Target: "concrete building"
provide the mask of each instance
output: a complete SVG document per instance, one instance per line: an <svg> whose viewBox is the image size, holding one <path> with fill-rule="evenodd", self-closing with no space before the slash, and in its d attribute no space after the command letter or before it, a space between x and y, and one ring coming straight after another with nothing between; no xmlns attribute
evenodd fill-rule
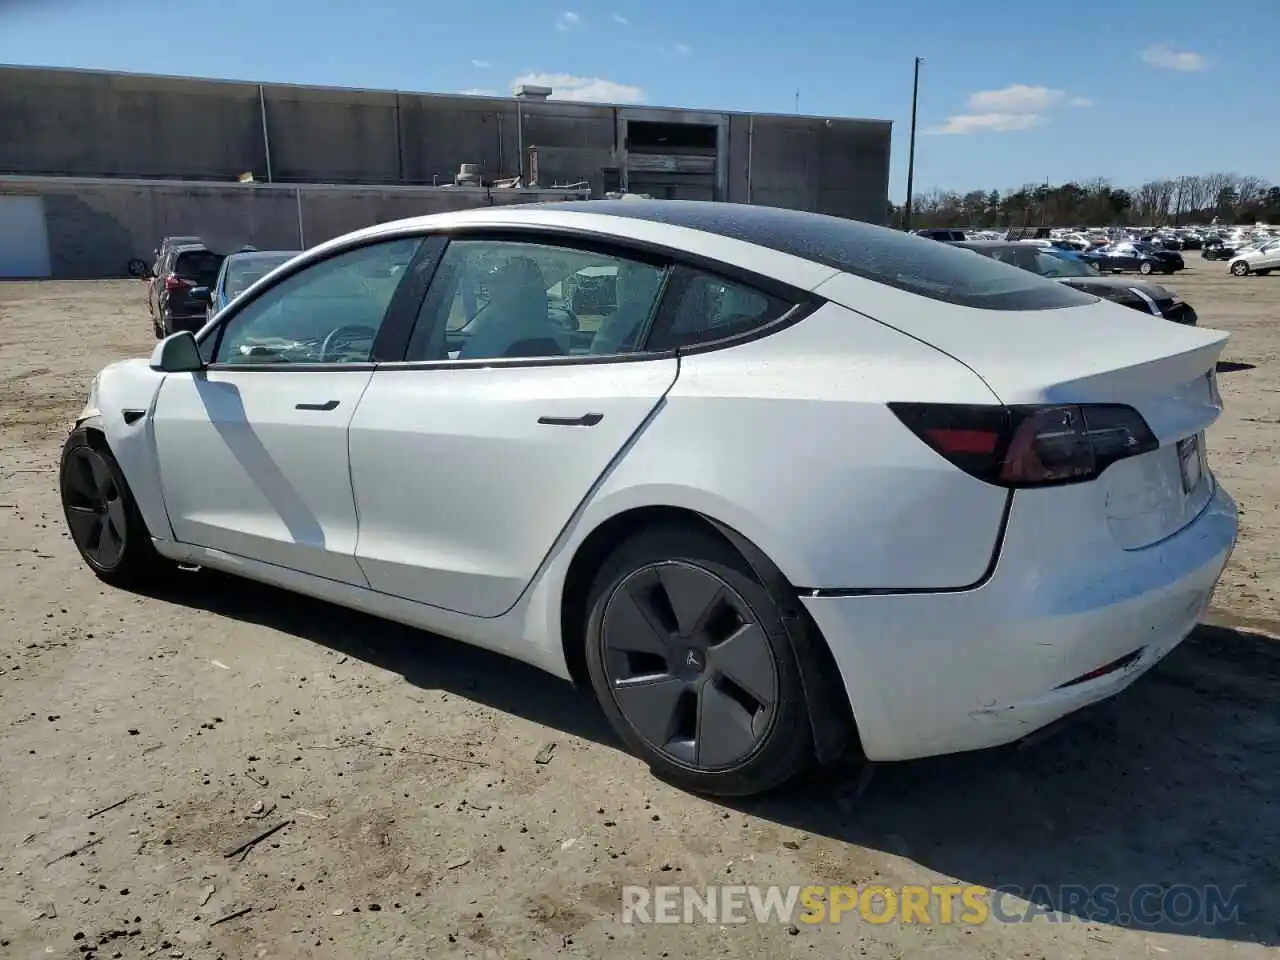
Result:
<svg viewBox="0 0 1280 960"><path fill-rule="evenodd" d="M666 109L557 101L548 88L528 88L509 98L400 93L116 74L60 69L0 67L0 275L14 275L14 266L56 276L118 276L132 256L146 259L162 234L212 231L264 247L310 244L369 223L463 206L591 196L622 190L675 199L713 199L805 209L880 223L886 218L891 124L885 121Z"/></svg>

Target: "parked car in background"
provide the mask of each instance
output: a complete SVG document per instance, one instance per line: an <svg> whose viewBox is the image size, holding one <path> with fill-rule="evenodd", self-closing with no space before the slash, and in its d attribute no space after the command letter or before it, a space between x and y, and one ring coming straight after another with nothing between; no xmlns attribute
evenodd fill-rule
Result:
<svg viewBox="0 0 1280 960"><path fill-rule="evenodd" d="M231 254L224 259L212 287L196 287L191 292L191 298L206 303L206 314L209 319L222 309L233 299L271 271L296 256L299 251L255 251Z"/></svg>
<svg viewBox="0 0 1280 960"><path fill-rule="evenodd" d="M181 330L199 330L207 318L207 300L193 294L199 288L211 288L216 281L226 255L209 250L202 242L175 243L164 250L149 281L148 301L156 337L160 338Z"/></svg>
<svg viewBox="0 0 1280 960"><path fill-rule="evenodd" d="M1080 254L1073 251L1036 249L1024 242L968 241L955 245L1010 264L1113 302L1181 324L1198 325L1198 318L1195 310L1172 291L1158 284L1112 276L1104 276Z"/></svg>
<svg viewBox="0 0 1280 960"><path fill-rule="evenodd" d="M1205 433L1222 413L1215 370L1228 334L1173 324L1134 322L1117 304L968 251L851 220L771 207L688 201L595 201L489 207L376 225L311 248L237 298L197 335L182 330L158 344L149 359L122 360L99 372L62 451L58 486L69 532L86 565L106 583L136 587L190 565L250 577L504 653L590 688L619 737L665 779L701 793L744 796L778 786L816 759L902 760L1008 744L1127 687L1177 646L1201 618L1237 539L1237 510L1205 458ZM568 326L557 301L600 312Z"/></svg>
<svg viewBox="0 0 1280 960"><path fill-rule="evenodd" d="M1160 250L1140 242L1119 242L1084 253L1083 259L1104 272L1135 271L1145 275L1157 272L1170 274L1185 267L1181 253Z"/></svg>
<svg viewBox="0 0 1280 960"><path fill-rule="evenodd" d="M1273 269L1280 269L1280 240L1271 240L1238 252L1231 258L1228 269L1234 276L1246 276L1252 273L1262 276L1269 274Z"/></svg>
<svg viewBox="0 0 1280 960"><path fill-rule="evenodd" d="M911 231L915 235L926 238L946 242L951 242L962 241L966 239L966 235L964 230L943 228L924 228Z"/></svg>
<svg viewBox="0 0 1280 960"><path fill-rule="evenodd" d="M159 314L158 305L159 286L154 281L162 275L162 265L175 247L194 247L203 246L200 236L183 235L181 236L165 236L154 250L152 264L136 275L149 281L148 290L148 306L154 323Z"/></svg>
<svg viewBox="0 0 1280 960"><path fill-rule="evenodd" d="M1214 237L1204 241L1201 250L1201 258L1208 260L1230 260L1237 251L1235 246L1218 237Z"/></svg>

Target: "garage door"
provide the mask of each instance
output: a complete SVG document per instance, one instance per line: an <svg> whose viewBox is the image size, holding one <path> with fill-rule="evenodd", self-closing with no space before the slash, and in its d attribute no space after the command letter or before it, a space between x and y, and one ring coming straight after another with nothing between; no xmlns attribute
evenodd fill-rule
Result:
<svg viewBox="0 0 1280 960"><path fill-rule="evenodd" d="M26 196L0 196L0 278L43 278L51 275L48 235L42 198Z"/></svg>

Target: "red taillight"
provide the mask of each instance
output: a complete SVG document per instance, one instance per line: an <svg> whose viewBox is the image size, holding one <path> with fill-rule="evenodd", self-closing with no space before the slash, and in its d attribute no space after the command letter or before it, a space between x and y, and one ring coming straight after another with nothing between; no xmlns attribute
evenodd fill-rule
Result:
<svg viewBox="0 0 1280 960"><path fill-rule="evenodd" d="M909 429L957 467L984 481L1011 488L1069 483L1092 479L1116 461L1156 449L1159 444L1140 414L1129 406L1109 404L994 407L990 406L913 403L890 403L889 407Z"/></svg>
<svg viewBox="0 0 1280 960"><path fill-rule="evenodd" d="M193 288L195 286L194 282L186 278L181 277L175 274L170 274L165 277L164 282L165 290L171 292Z"/></svg>

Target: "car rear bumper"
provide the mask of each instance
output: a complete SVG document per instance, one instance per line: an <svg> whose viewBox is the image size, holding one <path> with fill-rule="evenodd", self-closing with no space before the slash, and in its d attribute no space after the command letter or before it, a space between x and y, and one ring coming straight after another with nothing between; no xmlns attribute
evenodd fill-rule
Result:
<svg viewBox="0 0 1280 960"><path fill-rule="evenodd" d="M899 760L991 747L1015 741L1081 708L1120 692L1182 641L1198 622L1236 542L1237 522L1235 501L1219 486L1200 515L1173 535L1144 549L1055 553L1052 528L1044 528L1035 514L1020 524L1016 501L1005 545L992 576L982 586L966 591L868 596L809 596L802 599L829 644L848 691L866 756L873 760ZM1081 679L1111 664L1113 668L1087 679Z"/></svg>

